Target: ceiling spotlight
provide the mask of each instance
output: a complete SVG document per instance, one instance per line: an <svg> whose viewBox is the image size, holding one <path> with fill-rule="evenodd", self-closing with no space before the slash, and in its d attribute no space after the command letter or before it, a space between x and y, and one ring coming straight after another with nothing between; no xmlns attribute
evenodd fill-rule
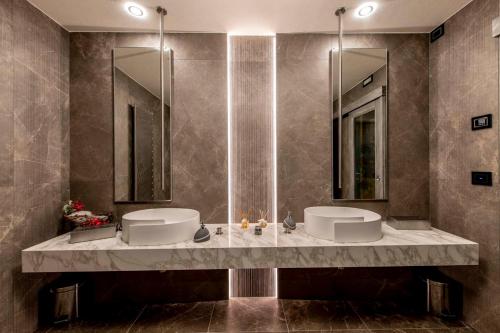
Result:
<svg viewBox="0 0 500 333"><path fill-rule="evenodd" d="M136 17L140 18L145 17L145 9L141 6L135 3L129 2L124 6L128 13L133 16Z"/></svg>
<svg viewBox="0 0 500 333"><path fill-rule="evenodd" d="M362 18L368 17L374 13L377 7L377 4L374 2L369 2L363 4L356 9L355 13L357 17Z"/></svg>

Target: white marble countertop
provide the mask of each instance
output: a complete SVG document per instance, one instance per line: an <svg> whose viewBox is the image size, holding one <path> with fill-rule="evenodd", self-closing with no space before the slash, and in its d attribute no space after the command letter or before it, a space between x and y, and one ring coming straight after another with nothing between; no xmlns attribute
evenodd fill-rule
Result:
<svg viewBox="0 0 500 333"><path fill-rule="evenodd" d="M133 271L248 268L363 267L478 265L479 251L478 243L473 242L437 229L427 230L396 230L382 223L383 238L376 242L364 243L336 243L332 241L313 238L305 233L303 224L299 223L296 230L289 234L284 233L281 225L269 224L260 237L253 234L253 224L250 229L244 230L237 224L210 224L206 226L211 231L211 239L203 243L196 243L189 241L168 245L154 246L130 246L122 241L119 234L114 238L72 244L68 243L69 233L59 236L22 251L22 272L67 272L90 271ZM222 227L224 235L215 235L216 227Z"/></svg>

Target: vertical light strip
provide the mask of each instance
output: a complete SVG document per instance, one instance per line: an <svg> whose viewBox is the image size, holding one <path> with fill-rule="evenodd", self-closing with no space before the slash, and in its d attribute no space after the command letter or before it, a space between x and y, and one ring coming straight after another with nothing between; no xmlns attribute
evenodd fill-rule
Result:
<svg viewBox="0 0 500 333"><path fill-rule="evenodd" d="M274 225L275 243L277 246L278 227L277 229L278 222L277 215L278 217L277 209L278 211L277 204L277 68L276 39L276 35L273 38L273 94L272 119L273 123L272 129L273 161L273 197L272 201L273 207L273 219ZM278 296L278 282L277 278L278 272L277 268L274 268L273 272L274 276L274 297L277 298Z"/></svg>
<svg viewBox="0 0 500 333"><path fill-rule="evenodd" d="M229 245L231 245L231 233L232 213L232 145L232 111L231 102L232 104L231 95L231 89L232 85L231 76L231 67L232 63L231 50L231 35L227 33L227 80L227 122L228 126L227 131L228 167L227 165L228 179L228 229ZM232 273L229 269L228 279L229 291L229 297L232 297Z"/></svg>
<svg viewBox="0 0 500 333"><path fill-rule="evenodd" d="M233 129L232 131L233 123L232 92L233 86L233 62L232 37L241 35L228 33L227 36L227 112L228 114L227 119L228 123L227 136L228 143L227 147L228 151L228 221L229 243L231 246L231 233L230 229L234 219L233 212L235 203L234 200L233 186L235 174L233 168ZM275 244L277 244L277 234L278 230L277 223L278 218L277 205L277 59L276 34L267 34L264 36L272 36L272 104L271 117L272 123L271 128L272 168L271 172L272 178L272 218L274 229ZM233 270L230 268L228 280L229 292L229 297L234 297L233 292ZM278 294L277 275L277 268L272 269L274 284L273 289L275 298Z"/></svg>

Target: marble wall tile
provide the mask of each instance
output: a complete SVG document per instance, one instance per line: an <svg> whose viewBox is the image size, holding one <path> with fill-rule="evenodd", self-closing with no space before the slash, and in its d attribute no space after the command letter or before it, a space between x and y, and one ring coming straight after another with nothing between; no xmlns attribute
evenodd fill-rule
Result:
<svg viewBox="0 0 500 333"><path fill-rule="evenodd" d="M292 211L297 221L302 221L304 208L317 205L329 205L331 201L331 148L329 101L330 92L328 83L329 73L329 59L311 60L282 60L278 55L278 89L277 93L278 105L277 123L278 155L278 216L281 221L286 215L288 210ZM280 34L277 41L281 40Z"/></svg>
<svg viewBox="0 0 500 333"><path fill-rule="evenodd" d="M171 137L173 141L172 160L172 202L153 204L115 204L113 190L113 133L112 48L117 47L150 47L159 45L159 35L142 33L71 33L70 38L70 59L71 149L70 172L71 198L85 201L89 209L112 211L117 218L130 211L142 209L164 207L186 207L198 210L206 223L225 223L227 219L227 169L226 34L168 34L165 38L165 45L174 51L174 104L172 114ZM208 271L206 280L213 280L220 290L227 291L227 271L223 277L218 273ZM182 290L178 281L185 280L194 289L200 282L187 278L178 272L173 272L171 279ZM212 296L224 299L215 287L195 295L200 299ZM147 297L148 292L135 287L136 293ZM153 273L145 273L144 279L154 279ZM188 273L193 277L201 277L200 273ZM127 275L119 276L117 280L128 279Z"/></svg>
<svg viewBox="0 0 500 333"><path fill-rule="evenodd" d="M388 113L389 133L388 137L389 197L387 202L357 203L353 202L331 203L331 136L329 95L329 51L337 42L335 36L320 34L277 34L278 56L278 209L280 218L286 216L286 210L292 210L298 221L303 219L303 208L314 205L344 205L358 207L365 204L386 215L409 215L428 217L428 55L427 34L346 35L344 42L345 48L387 48L389 56L388 75L389 96Z"/></svg>
<svg viewBox="0 0 500 333"><path fill-rule="evenodd" d="M69 197L69 175L67 171L67 162L69 158L68 136L69 124L69 34L26 1L22 0L8 0L0 2L0 46L0 69L2 76L0 91L0 190L2 197L0 208L0 254L3 258L0 269L0 332L32 332L36 329L38 318L38 292L41 286L54 277L46 274L25 275L21 273L21 249L55 236L60 225L60 213L61 201Z"/></svg>
<svg viewBox="0 0 500 333"><path fill-rule="evenodd" d="M436 227L478 242L480 247L480 265L476 268L447 268L442 271L464 284L464 320L479 332L491 332L500 331L500 225L498 221L500 214L499 160L499 141L500 137L498 121L494 121L492 129L471 132L470 125L471 117L492 113L495 120L499 117L498 82L498 40L491 37L491 20L499 15L499 2L495 0L475 0L445 23L446 34L430 46L430 211L431 221ZM493 172L493 188L470 185L470 172L474 170Z"/></svg>
<svg viewBox="0 0 500 333"><path fill-rule="evenodd" d="M332 202L331 141L331 117L329 75L329 50L338 43L336 36L321 34L277 34L277 45L278 153L278 217L282 220L291 209L297 221L302 221L304 208L317 205L339 205L370 209L383 215L415 215L427 217L429 208L428 193L429 186L428 125L428 37L424 34L345 35L344 48L388 48L388 115L389 133L388 137L389 197L387 202ZM388 289L384 287L393 274L383 270L361 270L352 275L340 273L335 269L320 271L279 270L280 295L287 297L311 298L320 295L320 285L330 286L331 276L336 276L340 285L350 280L358 281L363 274L378 275L371 282L381 290L377 297L393 297L410 284L411 273L405 269L397 273L398 283ZM314 281L314 283L297 286L297 281ZM330 297L338 297L339 293L335 290L327 293ZM344 297L356 297L352 288L345 288L352 291Z"/></svg>
<svg viewBox="0 0 500 333"><path fill-rule="evenodd" d="M118 217L131 210L149 207L187 207L199 210L206 223L227 221L227 180L226 89L226 36L222 34L167 34L165 42L174 52L174 107L172 115L173 202L151 205L115 205L113 201L113 137L112 126L113 116L112 93L112 51L113 47L153 46L158 44L158 34L106 33L72 33L71 38L71 177L71 195L88 203L90 208L115 212ZM83 155L95 157L86 161L78 157Z"/></svg>
<svg viewBox="0 0 500 333"><path fill-rule="evenodd" d="M2 18L0 21L0 74L3 78L0 81L0 196L2 199L0 203L0 256L5 259L6 251L6 243L9 238L13 217L13 213L12 208L13 204L14 192L13 184L14 180L13 175L14 170L13 157L13 122L14 120L12 111L14 94L13 93L13 22L12 18L13 6L12 1L2 1L0 4L0 15ZM8 328L12 327L13 323L12 306L12 282L11 275L4 269L0 269L0 313L0 327L4 326ZM2 264L0 268L4 268Z"/></svg>

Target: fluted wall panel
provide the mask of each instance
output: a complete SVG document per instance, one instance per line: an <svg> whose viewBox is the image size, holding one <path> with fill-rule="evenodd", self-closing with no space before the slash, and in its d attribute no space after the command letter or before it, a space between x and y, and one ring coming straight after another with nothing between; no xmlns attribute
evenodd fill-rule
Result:
<svg viewBox="0 0 500 333"><path fill-rule="evenodd" d="M0 333L23 332L33 332L37 329L39 308L43 308L38 302L38 291L54 278L54 274L22 274L21 269L21 250L56 236L61 226L61 203L69 197L69 33L25 0L1 0L0 5L0 203L0 309Z"/></svg>
<svg viewBox="0 0 500 333"><path fill-rule="evenodd" d="M229 36L229 60L230 125L230 145L231 153L230 166L231 187L230 191L231 209L230 215L231 222L236 223L240 221L242 211L251 212L250 219L253 223L258 217L259 209L267 211L273 216L273 154L274 52L274 37L268 36ZM272 296L274 292L274 275L272 270L236 270L232 271L233 289L232 296Z"/></svg>

